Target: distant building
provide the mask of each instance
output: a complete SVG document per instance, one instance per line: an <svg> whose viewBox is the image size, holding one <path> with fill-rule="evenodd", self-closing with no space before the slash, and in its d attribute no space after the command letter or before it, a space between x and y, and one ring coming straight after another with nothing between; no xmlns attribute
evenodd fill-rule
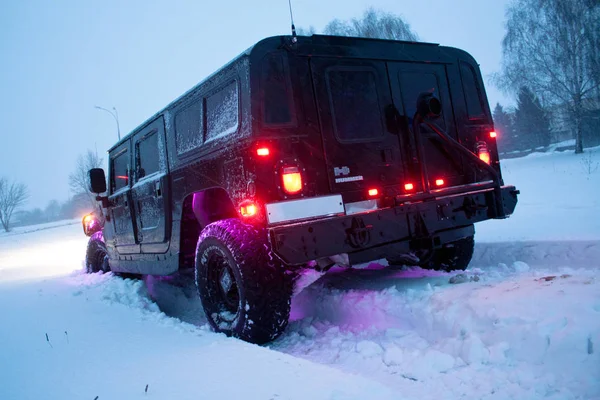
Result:
<svg viewBox="0 0 600 400"><path fill-rule="evenodd" d="M562 104L549 107L548 114L550 122L550 126L554 142L560 142L575 138L576 132L574 123L566 105ZM600 98L593 99L589 98L584 100L584 109L585 109L582 129L583 133L583 142L585 147L600 145Z"/></svg>

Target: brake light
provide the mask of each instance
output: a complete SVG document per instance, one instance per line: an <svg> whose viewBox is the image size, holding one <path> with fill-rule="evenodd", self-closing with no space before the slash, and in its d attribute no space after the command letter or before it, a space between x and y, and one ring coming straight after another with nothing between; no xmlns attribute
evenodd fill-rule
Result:
<svg viewBox="0 0 600 400"><path fill-rule="evenodd" d="M262 148L258 148L256 152L258 156L264 157L269 155L270 153L270 152L269 148L265 147L260 147Z"/></svg>
<svg viewBox="0 0 600 400"><path fill-rule="evenodd" d="M240 212L241 216L246 218L255 216L258 212L258 208L256 204L252 202L244 202L244 203L240 205Z"/></svg>
<svg viewBox="0 0 600 400"><path fill-rule="evenodd" d="M373 189L369 189L368 192L369 196L373 197L378 195L378 189L374 188Z"/></svg>
<svg viewBox="0 0 600 400"><path fill-rule="evenodd" d="M302 189L302 177L300 172L297 167L283 167L282 179L283 187L284 191L288 194L295 194L299 193Z"/></svg>
<svg viewBox="0 0 600 400"><path fill-rule="evenodd" d="M435 182L436 186L443 186L445 183L444 179L436 179Z"/></svg>
<svg viewBox="0 0 600 400"><path fill-rule="evenodd" d="M406 191L410 191L414 190L414 185L411 183L406 183L404 186L404 187Z"/></svg>
<svg viewBox="0 0 600 400"><path fill-rule="evenodd" d="M490 138L495 138L497 137L497 133L495 131L491 131L489 134Z"/></svg>

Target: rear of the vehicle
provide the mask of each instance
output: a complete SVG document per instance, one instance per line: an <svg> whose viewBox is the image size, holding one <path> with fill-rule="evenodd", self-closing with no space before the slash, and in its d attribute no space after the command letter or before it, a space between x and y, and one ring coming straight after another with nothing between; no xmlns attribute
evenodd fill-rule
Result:
<svg viewBox="0 0 600 400"><path fill-rule="evenodd" d="M479 69L474 59L461 50L428 44L320 36L312 36L285 46L285 38L268 38L254 48L251 63L253 79L253 112L255 145L252 186L255 195L249 205L260 210L269 230L272 249L285 263L296 265L319 259L347 260L352 264L381 258L396 259L405 253L426 254L474 235L473 223L493 218L505 218L514 211L517 193L513 186L503 186L493 124Z"/></svg>
<svg viewBox="0 0 600 400"><path fill-rule="evenodd" d="M196 283L207 319L215 330L261 344L278 336L287 325L295 266L325 269L334 264L350 265L385 258L394 263L412 262L427 268L465 269L473 253L474 223L493 218L505 218L515 209L517 192L514 187L503 187L492 122L479 71L474 60L465 52L436 45L335 37L315 36L292 41L290 37L275 37L261 41L249 51L249 86L241 85L241 120L249 121L250 130L231 137L219 154L229 160L223 164L226 192L239 211L239 218L219 219L202 228L195 255Z"/></svg>

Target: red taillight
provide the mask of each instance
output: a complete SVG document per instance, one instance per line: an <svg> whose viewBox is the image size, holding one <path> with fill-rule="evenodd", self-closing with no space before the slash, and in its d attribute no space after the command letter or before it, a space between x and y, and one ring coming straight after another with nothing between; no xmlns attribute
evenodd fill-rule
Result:
<svg viewBox="0 0 600 400"><path fill-rule="evenodd" d="M297 167L284 167L282 173L282 179L283 187L284 191L288 194L295 194L299 193L302 189L302 175Z"/></svg>
<svg viewBox="0 0 600 400"><path fill-rule="evenodd" d="M436 179L435 182L436 186L443 186L445 183L444 179Z"/></svg>
<svg viewBox="0 0 600 400"><path fill-rule="evenodd" d="M404 187L406 191L410 191L414 190L414 185L411 183L406 183L404 186Z"/></svg>
<svg viewBox="0 0 600 400"><path fill-rule="evenodd" d="M497 137L497 133L495 131L491 131L489 134L490 138L495 138Z"/></svg>
<svg viewBox="0 0 600 400"><path fill-rule="evenodd" d="M244 217L251 217L255 216L258 212L258 207L255 203L251 202L246 202L240 205L240 214Z"/></svg>
<svg viewBox="0 0 600 400"><path fill-rule="evenodd" d="M373 197L378 195L379 194L378 189L374 188L373 189L369 189L368 192L369 196Z"/></svg>
<svg viewBox="0 0 600 400"><path fill-rule="evenodd" d="M262 148L258 148L256 152L258 156L264 157L269 155L270 153L270 152L269 148L265 147L260 147Z"/></svg>

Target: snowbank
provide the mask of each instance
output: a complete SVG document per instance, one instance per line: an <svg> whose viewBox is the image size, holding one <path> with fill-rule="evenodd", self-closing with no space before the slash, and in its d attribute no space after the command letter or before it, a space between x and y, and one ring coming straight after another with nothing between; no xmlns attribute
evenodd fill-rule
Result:
<svg viewBox="0 0 600 400"><path fill-rule="evenodd" d="M329 275L304 290L293 302L293 320L285 335L271 347L277 350L310 360L335 365L344 371L361 374L386 384L408 398L520 398L595 398L600 392L600 271L582 269L530 270L526 263L475 270L467 275L467 283L450 286L448 275L413 269L403 271L375 270L341 272Z"/></svg>
<svg viewBox="0 0 600 400"><path fill-rule="evenodd" d="M537 153L523 158L502 160L503 177L506 184L515 185L521 192L515 212L508 220L502 221L495 220L482 222L476 226L476 242L546 241L565 241L600 240L600 168L591 173L586 173L588 161L600 165L600 147L586 150L585 154L577 155L572 152L548 153Z"/></svg>
<svg viewBox="0 0 600 400"><path fill-rule="evenodd" d="M387 386L357 376L350 376L339 370L233 339L211 332L206 325L197 327L167 316L149 299L144 282L118 278L111 275L87 275L77 273L68 277L33 283L0 284L0 307L3 317L0 333L3 360L0 376L0 398L5 399L117 399L205 399L239 398L324 399L397 398Z"/></svg>

